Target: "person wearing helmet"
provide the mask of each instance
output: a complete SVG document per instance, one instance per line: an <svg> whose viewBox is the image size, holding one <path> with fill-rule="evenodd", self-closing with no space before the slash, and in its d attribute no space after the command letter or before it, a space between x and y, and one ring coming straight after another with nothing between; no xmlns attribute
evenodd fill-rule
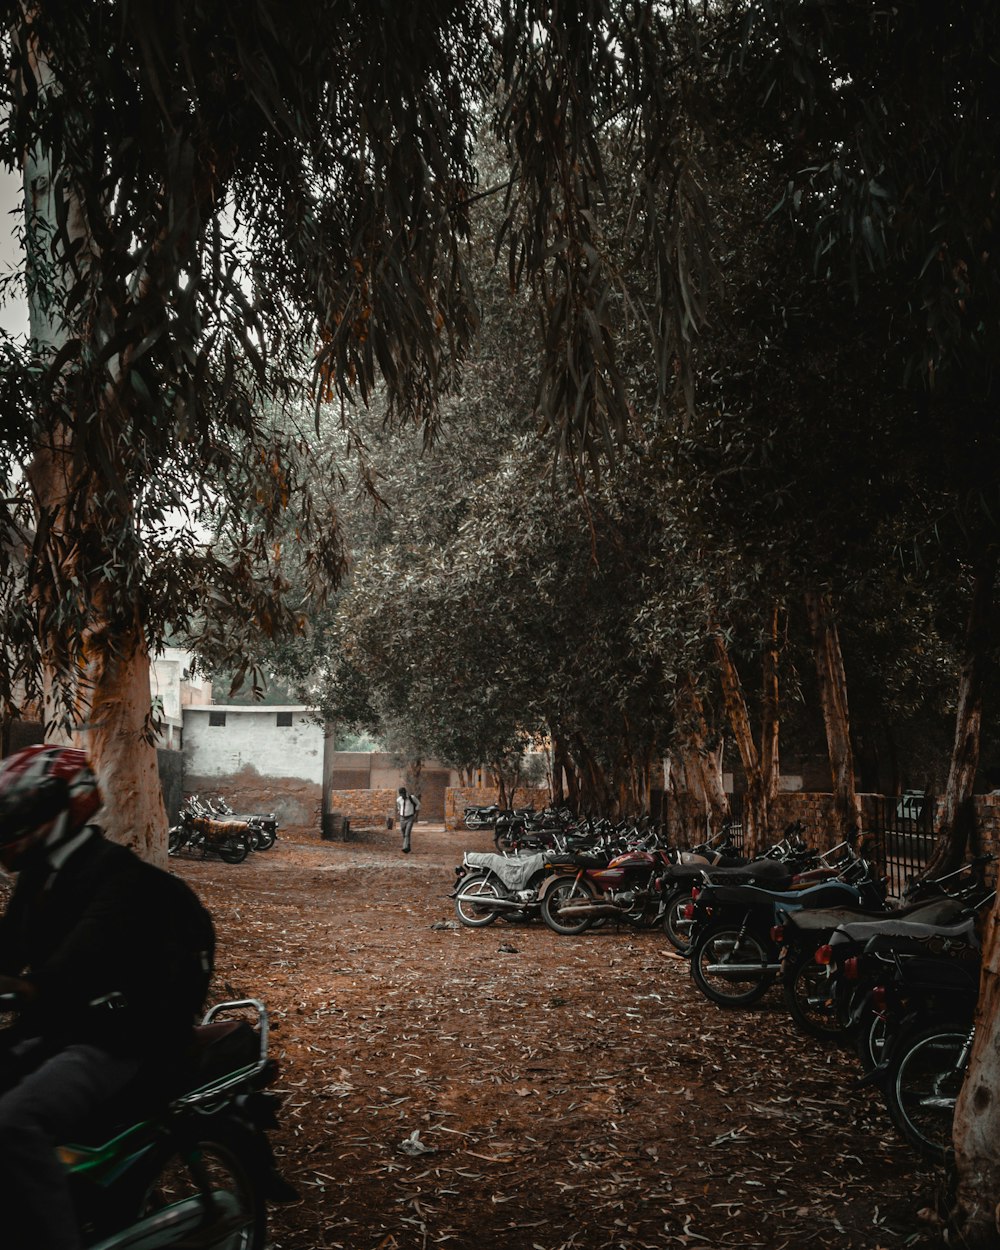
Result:
<svg viewBox="0 0 1000 1250"><path fill-rule="evenodd" d="M4 1213L4 1245L7 1250L78 1250L82 1247L68 1180L55 1148L86 1128L96 1111L143 1074L180 1060L208 982L180 962L177 932L186 926L183 917L197 914L206 926L207 967L214 949L210 918L187 885L106 838L93 820L102 804L98 783L82 750L45 745L26 748L0 761L0 865L17 879L6 911L0 920L0 994L17 1001L17 1015L0 1039L0 1208Z"/></svg>

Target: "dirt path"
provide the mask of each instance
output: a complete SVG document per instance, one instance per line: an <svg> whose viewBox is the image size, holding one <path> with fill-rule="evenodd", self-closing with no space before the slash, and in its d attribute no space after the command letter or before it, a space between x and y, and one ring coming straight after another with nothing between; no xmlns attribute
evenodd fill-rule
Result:
<svg viewBox="0 0 1000 1250"><path fill-rule="evenodd" d="M276 1141L284 1172L301 1188L301 1202L272 1212L276 1250L324 1248L498 1250L641 1250L664 1247L827 1247L856 1250L937 1244L917 1210L931 1205L941 1179L896 1138L874 1094L851 1091L855 1061L796 1033L775 991L759 1010L737 1013L722 1011L703 1000L660 932L607 929L560 939L541 924L457 927L448 892L463 849L493 849L487 834L449 834L418 825L411 856L402 856L394 832L361 833L349 844L290 838L234 867L217 862L170 861L214 910L220 936L216 997L252 995L268 1002L286 1097Z"/></svg>

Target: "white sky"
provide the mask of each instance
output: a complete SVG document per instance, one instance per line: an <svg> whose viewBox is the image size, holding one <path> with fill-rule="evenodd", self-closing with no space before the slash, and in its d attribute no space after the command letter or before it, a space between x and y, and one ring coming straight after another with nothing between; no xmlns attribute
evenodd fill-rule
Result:
<svg viewBox="0 0 1000 1250"><path fill-rule="evenodd" d="M15 232L22 210L21 175L9 172L0 166L0 273L6 274L20 264L20 250L15 237ZM28 318L26 302L20 297L0 306L0 327L11 334L26 334L28 329Z"/></svg>

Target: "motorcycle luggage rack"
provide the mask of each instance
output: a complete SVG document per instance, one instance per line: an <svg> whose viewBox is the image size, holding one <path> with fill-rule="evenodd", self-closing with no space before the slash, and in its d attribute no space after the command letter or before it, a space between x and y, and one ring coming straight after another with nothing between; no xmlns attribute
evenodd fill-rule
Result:
<svg viewBox="0 0 1000 1250"><path fill-rule="evenodd" d="M172 1100L171 1108L200 1108L215 1101L218 1097L237 1087L249 1084L269 1067L268 1048L268 1016L266 1006L258 999L242 999L225 1001L215 1005L206 1012L201 1023L203 1027L213 1023L220 1013L241 1010L254 1010L257 1016L256 1025L259 1037L259 1055L255 1061L225 1074Z"/></svg>

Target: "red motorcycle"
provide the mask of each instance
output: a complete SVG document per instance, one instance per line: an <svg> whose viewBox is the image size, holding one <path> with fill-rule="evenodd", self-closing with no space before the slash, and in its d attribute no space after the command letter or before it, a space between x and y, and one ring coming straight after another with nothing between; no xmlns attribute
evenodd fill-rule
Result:
<svg viewBox="0 0 1000 1250"><path fill-rule="evenodd" d="M639 927L650 927L658 922L662 900L659 879L670 863L667 853L661 850L630 849L614 856L604 865L589 864L569 855L539 887L540 912L547 926L558 934L571 935L582 933L596 922L615 917Z"/></svg>

